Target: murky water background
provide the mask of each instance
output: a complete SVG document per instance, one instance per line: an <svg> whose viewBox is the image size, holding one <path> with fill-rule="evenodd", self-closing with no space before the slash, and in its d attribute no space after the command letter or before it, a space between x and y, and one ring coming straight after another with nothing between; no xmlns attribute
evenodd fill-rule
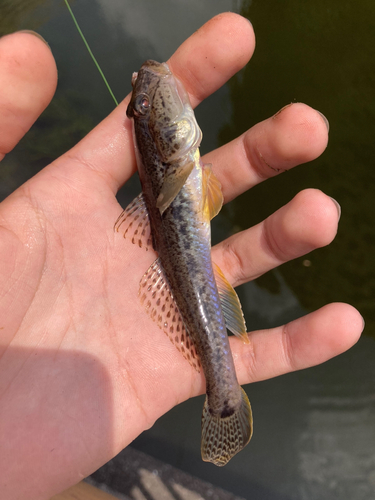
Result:
<svg viewBox="0 0 375 500"><path fill-rule="evenodd" d="M281 500L287 499L368 500L375 498L375 315L374 311L375 273L374 245L375 237L374 195L375 189L374 125L375 121L375 53L374 35L375 3L371 0L352 2L253 0L234 3L228 0L139 0L77 0L71 4L83 30L117 98L122 99L130 90L130 76L146 58L166 60L181 42L213 15L226 10L236 10L252 20L257 37L257 47L252 61L242 73L198 108L197 117L204 134L203 153L235 137L260 120L267 118L289 102L305 102L324 113L330 121L330 144L320 159L263 183L225 207L214 224L214 239L218 240L258 222L287 202L302 189L309 187L319 188L338 200L342 207L339 233L333 245L287 264L239 290L249 329L278 325L332 301L347 301L358 307L366 321L365 335L351 351L321 366L246 387L254 409L255 433L251 444L222 470L202 463L199 454L201 399L197 398L177 407L162 418L133 444L137 448L245 498ZM0 165L0 195L1 199L45 165L72 146L113 109L113 103L83 45L62 1L52 0L3 0L0 4L0 34L25 28L38 30L49 43L56 58L59 72L59 86L53 102L27 136ZM135 179L119 193L119 201L125 206L139 191Z"/></svg>

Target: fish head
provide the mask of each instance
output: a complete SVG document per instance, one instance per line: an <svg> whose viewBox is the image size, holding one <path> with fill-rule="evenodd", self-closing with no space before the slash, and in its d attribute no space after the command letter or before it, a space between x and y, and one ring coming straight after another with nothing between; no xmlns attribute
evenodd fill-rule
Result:
<svg viewBox="0 0 375 500"><path fill-rule="evenodd" d="M149 133L152 137L162 161L171 162L179 160L197 149L201 143L202 134L194 115L188 95L182 84L172 73L167 64L148 60L143 64L138 73L134 73L132 77L133 92L127 110L127 116L134 119L135 125L143 129L147 128Z"/></svg>

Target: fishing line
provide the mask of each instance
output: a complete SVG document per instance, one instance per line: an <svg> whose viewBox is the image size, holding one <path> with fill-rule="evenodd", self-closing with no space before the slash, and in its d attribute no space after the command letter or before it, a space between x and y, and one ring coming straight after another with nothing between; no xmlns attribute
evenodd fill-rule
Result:
<svg viewBox="0 0 375 500"><path fill-rule="evenodd" d="M99 72L106 86L116 105L117 107L118 103L112 91L110 86L101 69L100 66L91 50L89 45L81 29L80 28L78 23L68 2L68 0L64 0L67 7L78 31L89 53Z"/></svg>

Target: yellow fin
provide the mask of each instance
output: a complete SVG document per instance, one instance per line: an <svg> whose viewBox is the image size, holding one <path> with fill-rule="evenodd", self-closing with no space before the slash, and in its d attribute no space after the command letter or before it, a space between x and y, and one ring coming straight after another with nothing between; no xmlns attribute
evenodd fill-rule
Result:
<svg viewBox="0 0 375 500"><path fill-rule="evenodd" d="M147 252L152 245L151 229L150 227L149 216L142 193L140 193L122 212L114 224L114 231L119 232L121 227L122 227L124 238L129 238L133 244L137 244L140 248L144 248Z"/></svg>
<svg viewBox="0 0 375 500"><path fill-rule="evenodd" d="M141 279L139 287L139 294L140 300L146 311L151 318L166 334L170 340L181 353L198 372L200 372L200 361L190 336L186 329L168 284L164 276L164 272L161 266L159 259L156 259Z"/></svg>
<svg viewBox="0 0 375 500"><path fill-rule="evenodd" d="M221 303L222 309L226 324L226 326L231 332L245 343L249 344L250 342L247 334L245 322L240 302L237 294L225 277L219 266L213 263L213 269Z"/></svg>
<svg viewBox="0 0 375 500"><path fill-rule="evenodd" d="M221 185L219 181L215 175L212 171L212 164L205 164L202 166L203 172L203 176L202 180L203 188L203 211L207 213L208 218L211 220L218 214L222 207L223 203L223 195L221 189Z"/></svg>
<svg viewBox="0 0 375 500"><path fill-rule="evenodd" d="M166 210L176 197L182 188L194 167L194 162L189 162L181 166L178 166L171 164L166 171L162 187L157 199L156 206L160 211L161 215Z"/></svg>
<svg viewBox="0 0 375 500"><path fill-rule="evenodd" d="M253 430L253 423L251 405L245 392L241 387L241 405L239 409L229 416L221 417L210 412L206 398L203 410L202 417L201 452L203 460L209 462L213 463L218 466L223 466L227 464L230 459L247 445L251 438Z"/></svg>

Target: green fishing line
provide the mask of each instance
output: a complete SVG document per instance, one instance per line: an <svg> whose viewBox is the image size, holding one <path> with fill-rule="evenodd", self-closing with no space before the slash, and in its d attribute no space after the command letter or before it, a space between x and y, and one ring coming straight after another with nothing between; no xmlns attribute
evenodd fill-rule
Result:
<svg viewBox="0 0 375 500"><path fill-rule="evenodd" d="M88 43L85 38L80 28L76 19L68 2L68 0L64 0L67 7L73 20L78 31L88 51L98 70L102 78L106 85L108 90L114 101L117 107L118 103L111 89L109 84L102 71L97 61L90 48Z"/></svg>

